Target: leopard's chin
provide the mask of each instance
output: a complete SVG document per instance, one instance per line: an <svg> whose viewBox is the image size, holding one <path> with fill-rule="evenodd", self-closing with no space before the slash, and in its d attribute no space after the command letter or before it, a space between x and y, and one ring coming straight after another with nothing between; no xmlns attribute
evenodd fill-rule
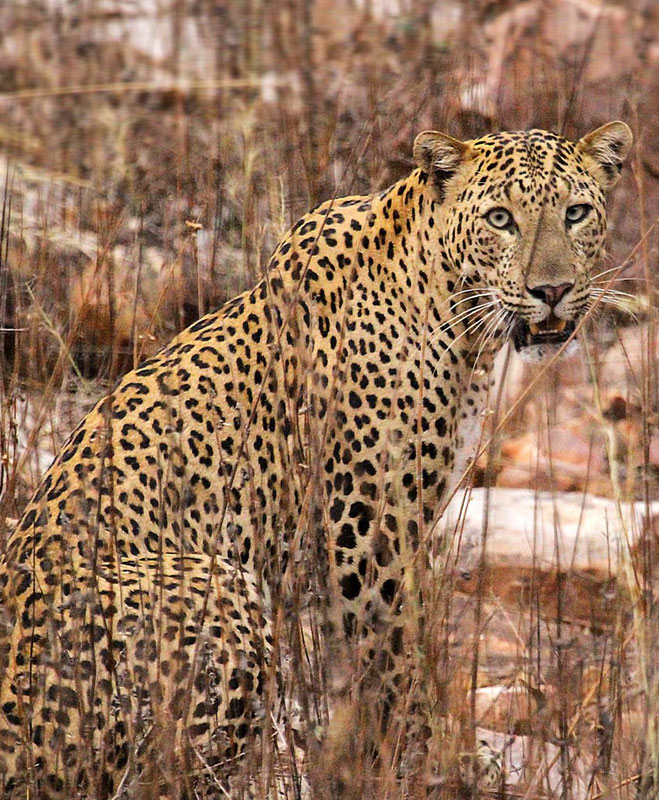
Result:
<svg viewBox="0 0 659 800"><path fill-rule="evenodd" d="M511 337L516 351L529 360L538 361L552 355L558 351L565 341L569 339L575 330L576 324L574 320L559 319L552 312L546 319L538 323L530 323L520 317L514 325L511 333ZM568 352L573 349L570 345Z"/></svg>

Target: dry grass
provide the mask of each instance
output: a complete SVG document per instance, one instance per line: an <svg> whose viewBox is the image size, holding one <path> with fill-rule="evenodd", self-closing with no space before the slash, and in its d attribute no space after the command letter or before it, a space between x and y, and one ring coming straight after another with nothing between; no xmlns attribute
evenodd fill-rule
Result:
<svg viewBox="0 0 659 800"><path fill-rule="evenodd" d="M586 3L555 34L551 14L502 16L531 3L460 3L294 0L279 3L202 0L145 1L134 10L113 2L39 3L27 0L0 7L0 165L4 183L0 267L0 543L23 508L45 467L84 409L122 374L203 313L257 280L276 241L296 218L321 199L382 188L410 170L413 135L430 126L464 138L490 129L544 127L576 136L612 118L628 119L637 139L636 156L611 202L610 266L625 265L623 290L641 295L638 350L631 360L634 378L624 417L614 418L599 377L605 344L623 339L616 326L629 318L605 316L587 330L586 371L574 389L559 367L525 376L524 393L502 398L483 446L478 483L493 481L503 446L525 428L546 437L561 427L566 393L591 409L592 441L601 441L607 475L589 478L593 451L578 468L580 490L589 486L620 501L656 499L656 428L659 409L656 332L659 177L659 15L653 3L624 3L598 8ZM625 560L605 621L572 619L559 576L549 614L532 579L514 607L505 607L488 588L467 596L454 591L449 550L437 555L437 575L420 589L430 624L424 631L421 661L437 727L426 779L439 797L455 797L455 763L473 740L477 714L474 688L491 684L526 686L525 708L502 727L552 744L551 754L532 753L539 771L504 796L630 800L654 798L659 756L655 529ZM292 695L299 699L302 732L283 731L284 741L303 736L316 797L338 780L344 797L400 798L403 790L395 775L351 760L374 721L350 708L351 654L328 666L317 659L325 606L306 603L298 585L294 608L300 624L275 619ZM269 798L275 771L296 772L275 741L254 754L263 782L255 796ZM561 474L551 453L545 468L532 463L525 486L560 485ZM329 747L321 752L312 733L327 725L329 695L337 700ZM396 753L397 733L393 727L379 745L381 754ZM326 588L313 566L306 575L319 597ZM426 787L414 785L406 797L426 797ZM551 784L552 769L563 778L562 790ZM209 778L208 796L222 791Z"/></svg>

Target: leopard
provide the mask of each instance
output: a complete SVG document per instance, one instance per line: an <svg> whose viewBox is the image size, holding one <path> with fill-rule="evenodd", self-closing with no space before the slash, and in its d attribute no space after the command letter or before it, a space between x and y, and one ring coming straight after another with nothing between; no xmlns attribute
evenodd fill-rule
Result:
<svg viewBox="0 0 659 800"><path fill-rule="evenodd" d="M628 125L615 120L576 140L541 129L490 133L464 141L436 131L422 131L413 142L414 170L375 194L332 198L298 220L278 245L256 285L192 324L155 355L129 372L86 414L57 455L8 538L0 562L0 784L5 798L195 797L197 774L211 774L221 796L239 796L238 767L273 731L272 713L290 683L281 643L294 640L304 603L323 609L324 657L355 673L346 691L381 730L395 729L410 746L433 730L434 705L422 698L424 633L432 628L431 588L437 584L437 530L443 507L469 469L491 398L494 360L505 347L546 361L569 346L593 303L592 272L604 252L607 200L633 144Z"/></svg>

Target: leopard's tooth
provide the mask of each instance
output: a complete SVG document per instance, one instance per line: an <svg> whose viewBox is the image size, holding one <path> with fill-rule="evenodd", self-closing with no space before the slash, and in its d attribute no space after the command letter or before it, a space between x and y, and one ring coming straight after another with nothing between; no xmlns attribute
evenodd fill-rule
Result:
<svg viewBox="0 0 659 800"><path fill-rule="evenodd" d="M566 320L562 319L559 319L557 323L556 328L557 332L562 333L566 326Z"/></svg>
<svg viewBox="0 0 659 800"><path fill-rule="evenodd" d="M530 332L533 336L538 334L540 330L538 325L534 323L529 323L529 328Z"/></svg>

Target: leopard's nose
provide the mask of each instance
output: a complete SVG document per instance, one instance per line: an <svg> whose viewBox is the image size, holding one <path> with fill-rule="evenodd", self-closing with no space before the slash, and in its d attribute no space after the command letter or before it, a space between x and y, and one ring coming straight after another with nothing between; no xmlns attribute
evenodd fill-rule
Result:
<svg viewBox="0 0 659 800"><path fill-rule="evenodd" d="M566 282L555 286L547 285L543 285L532 287L527 285L527 289L530 295L541 300L553 309L570 290L575 284Z"/></svg>

